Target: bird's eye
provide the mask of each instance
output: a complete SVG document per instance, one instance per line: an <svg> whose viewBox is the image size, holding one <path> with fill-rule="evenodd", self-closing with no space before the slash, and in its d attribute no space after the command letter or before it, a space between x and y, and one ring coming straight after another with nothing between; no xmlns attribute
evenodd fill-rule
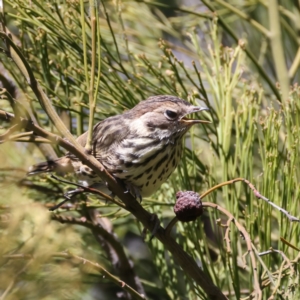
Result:
<svg viewBox="0 0 300 300"><path fill-rule="evenodd" d="M165 113L165 115L168 119L173 120L177 117L177 113L173 111L169 110L166 110Z"/></svg>

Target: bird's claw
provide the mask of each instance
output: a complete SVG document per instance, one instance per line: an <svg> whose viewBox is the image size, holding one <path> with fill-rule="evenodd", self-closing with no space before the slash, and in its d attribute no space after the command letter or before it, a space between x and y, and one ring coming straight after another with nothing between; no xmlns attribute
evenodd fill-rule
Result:
<svg viewBox="0 0 300 300"><path fill-rule="evenodd" d="M85 190L81 188L77 188L77 189L69 191L64 194L64 197L65 199L56 205L55 205L48 210L53 211L57 209L67 202L71 200L72 198L73 197L78 194L82 193Z"/></svg>
<svg viewBox="0 0 300 300"><path fill-rule="evenodd" d="M72 197L76 196L76 195L81 193L85 191L84 190L83 188L78 188L73 190L72 190L65 193L64 196L66 199L71 200Z"/></svg>
<svg viewBox="0 0 300 300"><path fill-rule="evenodd" d="M141 203L142 201L142 196L139 188L130 183L126 183L126 192L124 193L130 193L136 198L134 199L139 199Z"/></svg>

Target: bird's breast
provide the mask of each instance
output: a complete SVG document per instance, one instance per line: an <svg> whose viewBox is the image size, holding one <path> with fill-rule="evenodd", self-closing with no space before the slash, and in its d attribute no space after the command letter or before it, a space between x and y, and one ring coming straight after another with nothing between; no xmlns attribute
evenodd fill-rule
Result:
<svg viewBox="0 0 300 300"><path fill-rule="evenodd" d="M181 157L182 147L181 139L175 143L172 143L168 140L159 140L148 138L144 138L142 139L128 139L123 141L115 151L115 157L111 157L106 166L115 177L122 179L127 183L133 185L139 189L142 197L152 195L160 186L164 182L165 182L175 169Z"/></svg>

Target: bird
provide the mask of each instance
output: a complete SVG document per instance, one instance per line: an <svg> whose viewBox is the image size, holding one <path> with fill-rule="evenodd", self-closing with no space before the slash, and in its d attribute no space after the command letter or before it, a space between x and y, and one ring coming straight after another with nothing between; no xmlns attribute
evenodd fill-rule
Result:
<svg viewBox="0 0 300 300"><path fill-rule="evenodd" d="M91 154L102 164L111 175L123 181L129 192L140 199L152 195L166 181L176 168L181 159L183 148L183 137L193 125L201 123L211 123L207 120L189 119L188 115L206 110L207 107L195 106L180 98L170 95L156 95L140 102L131 109L121 114L109 117L96 124L93 128ZM34 175L47 172L52 172L60 174L75 173L78 181L82 186L96 188L107 193L107 186L97 174L69 151L66 155L55 160L50 160L31 166L27 175ZM77 137L77 142L84 147L86 146L88 131Z"/></svg>

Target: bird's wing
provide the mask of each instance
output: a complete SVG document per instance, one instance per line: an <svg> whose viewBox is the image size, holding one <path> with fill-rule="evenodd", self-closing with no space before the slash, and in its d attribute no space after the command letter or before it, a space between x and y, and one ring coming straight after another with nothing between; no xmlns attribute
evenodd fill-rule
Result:
<svg viewBox="0 0 300 300"><path fill-rule="evenodd" d="M91 155L95 156L96 159L102 161L103 158L107 156L110 151L113 151L114 147L123 141L127 137L129 133L129 129L126 125L124 120L118 116L113 116L102 121L98 123L94 126L93 133ZM78 137L77 141L81 146L85 147L87 142L88 132L86 132ZM67 156L74 160L79 160L72 154L68 152Z"/></svg>

